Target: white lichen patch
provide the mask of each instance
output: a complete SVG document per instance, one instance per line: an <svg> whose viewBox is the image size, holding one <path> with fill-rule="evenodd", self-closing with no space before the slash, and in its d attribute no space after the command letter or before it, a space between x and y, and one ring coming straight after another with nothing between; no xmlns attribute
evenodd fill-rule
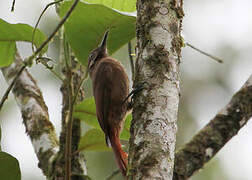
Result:
<svg viewBox="0 0 252 180"><path fill-rule="evenodd" d="M213 155L213 149L210 147L205 150L205 155L209 158L211 158Z"/></svg>
<svg viewBox="0 0 252 180"><path fill-rule="evenodd" d="M40 153L38 152L40 151L44 152L50 149L53 149L53 146L54 148L53 144L50 143L52 142L49 135L49 134L48 134L45 133L41 135L40 138L33 139L32 142L34 149L36 154ZM55 150L56 152L56 149Z"/></svg>
<svg viewBox="0 0 252 180"><path fill-rule="evenodd" d="M157 46L161 44L165 46L163 47L168 51L169 51L172 45L171 44L172 38L169 32L166 30L160 25L160 26L155 27L150 29L150 34L152 38L151 38L153 42L153 44Z"/></svg>
<svg viewBox="0 0 252 180"><path fill-rule="evenodd" d="M15 63L13 63L8 67L1 68L1 69L8 84L10 85L16 74L17 64Z"/></svg>
<svg viewBox="0 0 252 180"><path fill-rule="evenodd" d="M41 96L40 95L36 89L37 88L33 81L32 80L30 76L28 76L27 72L23 72L21 76L20 77L20 81L22 81L22 84L26 84L24 85L29 86L29 90L36 94L37 95Z"/></svg>
<svg viewBox="0 0 252 180"><path fill-rule="evenodd" d="M34 98L30 98L28 97L24 99L19 99L17 100L21 102L19 102L22 109L22 111L32 110L32 112L30 113L35 114L40 114L42 116L47 116L47 115L42 108ZM23 100L25 101L22 101Z"/></svg>
<svg viewBox="0 0 252 180"><path fill-rule="evenodd" d="M249 79L246 81L245 86L248 86L246 87L251 86L252 86L252 75L250 75Z"/></svg>
<svg viewBox="0 0 252 180"><path fill-rule="evenodd" d="M163 15L166 15L168 12L168 8L164 6L161 6L159 10L159 13Z"/></svg>
<svg viewBox="0 0 252 180"><path fill-rule="evenodd" d="M47 117L48 115L37 102L34 98L30 98L30 97L23 98L19 97L20 98L16 98L19 105L22 110L23 113L26 113L26 117L29 119L26 119L26 125L27 131L32 131L33 126L34 128L34 123L37 123L37 121L28 121L31 119L37 119L33 117L40 116L45 116Z"/></svg>
<svg viewBox="0 0 252 180"><path fill-rule="evenodd" d="M138 178L140 179L150 180L155 179L172 179L169 177L172 177L173 171L168 171L171 169L173 169L173 162L169 160L169 158L168 157L160 156L155 160L159 160L157 161L160 162L151 168L149 168L147 173L145 172L144 174L148 176L141 176ZM147 174L156 175L153 177L152 175L151 177Z"/></svg>
<svg viewBox="0 0 252 180"><path fill-rule="evenodd" d="M173 161L174 159L175 146L175 142L174 141L172 142L168 145L170 149L169 150L170 153L169 158L171 158ZM176 139L176 137L173 138Z"/></svg>
<svg viewBox="0 0 252 180"><path fill-rule="evenodd" d="M169 179L167 178L172 177L173 171L168 171L169 169L173 169L173 161L171 161L168 159L172 157L169 157L169 158L168 157L164 158L161 158L160 161L161 161L160 164L160 168L157 168L163 171L165 171L165 173L162 173L163 175L162 179Z"/></svg>
<svg viewBox="0 0 252 180"><path fill-rule="evenodd" d="M144 75L144 77L149 77L153 76L153 72L149 67L145 66L144 67L142 70Z"/></svg>
<svg viewBox="0 0 252 180"><path fill-rule="evenodd" d="M142 131L141 133L142 128L139 128L139 131L135 134L134 143L135 144L137 145L144 140L144 137L142 137Z"/></svg>
<svg viewBox="0 0 252 180"><path fill-rule="evenodd" d="M166 132L163 130L166 125L164 124L163 123L161 120L159 120L155 119L157 120L152 120L150 124L147 125L146 130L147 131L151 134L157 134L161 137L163 137L164 136Z"/></svg>
<svg viewBox="0 0 252 180"><path fill-rule="evenodd" d="M244 117L240 122L239 120L239 124L241 128L244 124L245 126L246 120Z"/></svg>
<svg viewBox="0 0 252 180"><path fill-rule="evenodd" d="M228 115L228 112L226 107L224 107L224 108L220 110L218 114L224 115Z"/></svg>

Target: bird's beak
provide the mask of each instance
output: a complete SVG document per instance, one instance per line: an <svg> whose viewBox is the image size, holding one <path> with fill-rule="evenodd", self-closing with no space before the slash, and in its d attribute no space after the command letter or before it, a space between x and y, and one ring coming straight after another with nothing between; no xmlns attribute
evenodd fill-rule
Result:
<svg viewBox="0 0 252 180"><path fill-rule="evenodd" d="M104 35L102 40L100 46L99 46L101 49L106 51L107 47L107 41L109 30L107 30Z"/></svg>

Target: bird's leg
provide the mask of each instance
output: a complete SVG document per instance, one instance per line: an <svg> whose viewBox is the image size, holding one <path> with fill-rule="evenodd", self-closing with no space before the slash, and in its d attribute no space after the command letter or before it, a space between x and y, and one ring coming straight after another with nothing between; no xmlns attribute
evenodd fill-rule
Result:
<svg viewBox="0 0 252 180"><path fill-rule="evenodd" d="M133 105L134 98L135 98L137 94L145 88L144 84L148 84L146 81L145 82L139 83L134 87L134 88L125 99L123 102L123 105L131 96L131 99L127 106L127 110L130 111L132 109Z"/></svg>

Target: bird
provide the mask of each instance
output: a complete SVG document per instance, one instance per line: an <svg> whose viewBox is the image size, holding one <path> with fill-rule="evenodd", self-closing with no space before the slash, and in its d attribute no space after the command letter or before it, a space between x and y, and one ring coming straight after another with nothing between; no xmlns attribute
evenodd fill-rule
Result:
<svg viewBox="0 0 252 180"><path fill-rule="evenodd" d="M107 146L111 146L115 156L116 161L121 171L123 176L126 176L127 170L128 159L128 155L122 148L120 141L120 134L123 128L124 123L126 115L130 112L130 101L128 97L129 91L129 79L126 72L124 68L119 61L109 56L107 48L107 42L109 31L108 29L105 33L99 46L90 52L88 59L88 69L89 73L92 83L93 94L96 106L96 113L99 124L104 133Z"/></svg>

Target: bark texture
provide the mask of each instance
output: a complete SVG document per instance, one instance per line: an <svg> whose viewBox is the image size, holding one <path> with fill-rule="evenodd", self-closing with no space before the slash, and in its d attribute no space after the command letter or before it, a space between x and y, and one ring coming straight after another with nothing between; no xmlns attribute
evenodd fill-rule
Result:
<svg viewBox="0 0 252 180"><path fill-rule="evenodd" d="M49 120L48 110L43 98L42 94L35 81L32 77L27 70L24 70L19 77L17 81L14 86L12 91L21 110L23 120L26 130L26 132L30 138L39 162L38 166L42 169L43 173L48 177L50 173L50 166L58 150L58 142L53 125ZM22 61L20 57L17 53L15 62L8 67L2 68L2 72L8 84L10 84L17 73L20 69L22 65Z"/></svg>
<svg viewBox="0 0 252 180"><path fill-rule="evenodd" d="M252 116L252 74L247 81L239 91L233 96L231 100L211 121L201 130L194 136L192 140L176 153L175 161L174 174L173 180L183 180L187 179L191 176L213 157L231 138L237 134L239 130L243 127Z"/></svg>
<svg viewBox="0 0 252 180"><path fill-rule="evenodd" d="M60 141L60 147L59 144L58 139L56 136L54 128L52 124L49 120L48 110L43 98L42 94L35 81L32 77L27 70L24 70L19 77L14 86L12 91L21 110L23 120L27 133L30 138L36 154L38 158L39 162L38 166L42 169L44 175L49 179L64 179L64 159L65 137L65 122L67 109L69 104L67 90L65 89L66 83L62 84L63 101L64 107L63 105L62 119L63 117L62 131ZM88 179L87 175L86 177L87 171L85 161L83 155L79 153L75 153L72 157L72 179ZM15 76L22 66L22 60L17 52L16 60L10 67L2 68L2 72L7 82L10 84ZM73 131L72 152L77 151L81 133L80 128L80 119L74 119L73 127ZM73 79L75 86L77 86L83 72L81 68L75 64L76 69L73 74ZM79 99L80 100L84 97L81 95Z"/></svg>
<svg viewBox="0 0 252 180"><path fill-rule="evenodd" d="M62 105L63 103L62 112L62 128L60 136L60 145L59 152L57 156L57 159L54 165L54 175L53 175L55 179L64 179L65 169L65 156L66 141L67 121L69 113L69 97L68 78L67 80L66 78L61 87L62 97ZM79 143L81 136L81 132L80 119L75 118L73 119L72 136L72 146L71 152L73 153L71 163L72 170L72 175L71 180L87 179L86 174L87 174L87 170L85 161L83 153L77 152ZM72 61L72 73L74 89L75 93L81 80L84 75L84 72L81 65L74 59L74 56L71 57ZM84 92L81 88L80 93L78 97L79 97L77 101L82 101L84 98ZM63 74L65 74L67 79L67 70L63 68Z"/></svg>
<svg viewBox="0 0 252 180"><path fill-rule="evenodd" d="M174 153L177 127L177 118L179 99L179 66L182 42L180 34L181 28L181 19L183 15L182 5L181 1L157 0L151 0L147 1L141 0L137 0L137 21L136 25L137 39L137 56L134 86L140 83L147 82L144 90L137 94L133 107L133 118L131 126L131 134L129 154L129 158L128 173L129 179L163 179L168 180L173 178Z"/></svg>

